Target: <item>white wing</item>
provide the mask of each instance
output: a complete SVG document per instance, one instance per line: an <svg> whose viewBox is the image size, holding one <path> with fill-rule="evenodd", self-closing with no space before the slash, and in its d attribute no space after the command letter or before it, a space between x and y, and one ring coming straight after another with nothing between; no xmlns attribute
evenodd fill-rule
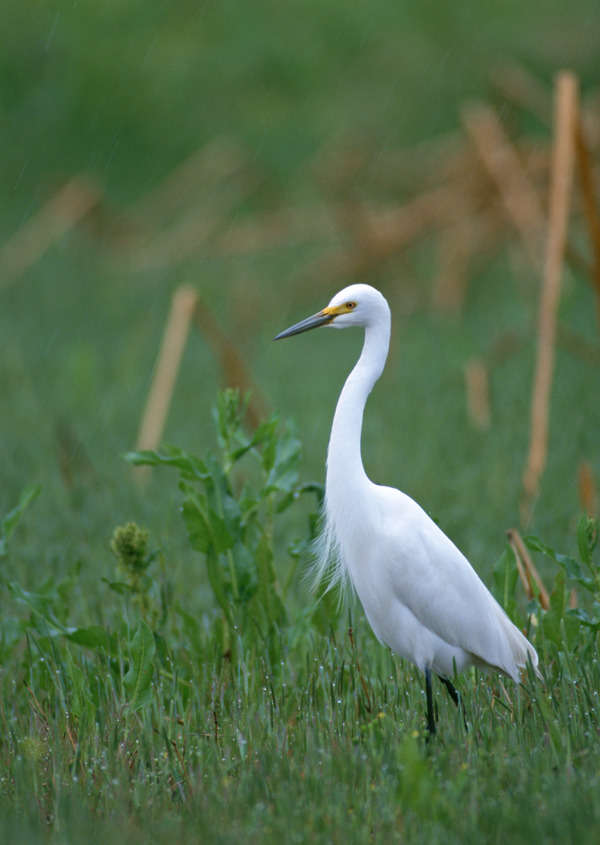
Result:
<svg viewBox="0 0 600 845"><path fill-rule="evenodd" d="M462 553L414 501L397 489L375 486L379 515L376 543L364 546L363 555L369 557L370 582L376 579L379 605L386 605L388 614L364 607L377 634L395 650L393 639L398 641L398 652L407 655L407 648L417 663L420 650L432 649L442 656L444 644L455 649L455 653L466 652L464 663L484 664L518 679L518 667L525 666L530 657L535 668L538 654L508 618ZM389 605L392 599L397 603L395 610L399 630L386 632L377 631L376 617L390 619L395 609ZM356 585L361 598L361 579L359 574ZM444 657L451 662L452 650ZM443 642L427 637L428 632ZM469 662L467 654L475 658Z"/></svg>

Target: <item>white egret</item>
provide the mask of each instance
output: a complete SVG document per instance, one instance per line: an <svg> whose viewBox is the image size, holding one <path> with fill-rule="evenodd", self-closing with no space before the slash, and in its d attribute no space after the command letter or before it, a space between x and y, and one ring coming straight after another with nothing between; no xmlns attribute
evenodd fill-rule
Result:
<svg viewBox="0 0 600 845"><path fill-rule="evenodd" d="M314 575L319 581L334 560L330 586L350 583L358 595L374 634L397 654L416 665L425 674L428 731L435 734L431 679L433 671L440 677L457 705L460 699L449 678L471 666L497 671L518 682L520 670L530 662L537 672L538 657L536 651L495 600L465 557L416 502L399 490L374 484L366 475L361 458L361 432L365 403L385 364L389 346L391 319L389 306L381 293L367 284L354 284L337 293L325 309L277 335L276 341L323 325L338 328L357 326L365 329L364 345L359 359L346 381L336 407L327 456L323 548Z"/></svg>

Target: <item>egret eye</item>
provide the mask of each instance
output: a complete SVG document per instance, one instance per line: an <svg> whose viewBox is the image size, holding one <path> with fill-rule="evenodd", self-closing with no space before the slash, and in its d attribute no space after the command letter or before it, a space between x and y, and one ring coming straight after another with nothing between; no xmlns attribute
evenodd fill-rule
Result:
<svg viewBox="0 0 600 845"><path fill-rule="evenodd" d="M351 301L347 302L345 307L349 310L351 310L355 308L357 304L355 301Z"/></svg>

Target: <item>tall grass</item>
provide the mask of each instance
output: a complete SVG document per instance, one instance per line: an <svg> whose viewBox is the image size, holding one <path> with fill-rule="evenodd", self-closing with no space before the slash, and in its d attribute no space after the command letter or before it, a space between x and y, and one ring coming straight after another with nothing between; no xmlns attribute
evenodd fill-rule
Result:
<svg viewBox="0 0 600 845"><path fill-rule="evenodd" d="M527 541L532 552L551 557L557 565L550 609L544 612L534 598L525 610L541 659L543 682L531 675L518 686L471 671L458 681L466 707L468 731L452 702L436 691L439 739L427 743L421 675L376 643L363 619L324 605L290 615L283 612L282 589L268 567L244 572L252 556L239 553L231 560L225 552L252 538L254 513L266 502L272 519L302 493L293 467L298 446L274 418L251 435L244 434L237 397L228 393L218 400L215 417L222 448L220 457L196 458L173 448L131 456L136 463L170 464L182 473L183 514L191 545L213 571L210 581L218 611L202 618L189 612L184 598L173 604L159 573L158 553L148 552L148 533L132 524L116 529L111 546L118 559L107 623L72 626L70 603L77 581L45 582L33 593L13 581L4 584L9 596L0 626L1 782L3 840L101 841L98 837L162 843L176 835L184 841L244 842L319 841L495 841L509 837L517 841L593 841L600 808L597 788L599 667L597 657L600 587L597 521L582 518L578 531L579 559L558 554L535 537ZM497 564L495 584L514 614L524 613L522 602L515 602L516 562L507 551ZM38 490L30 490L2 524L1 553L7 556L18 542L18 522ZM250 476L236 463L253 455L262 480L251 503ZM590 598L570 608L568 590L576 586ZM221 517L208 504L219 487ZM191 480L200 481L207 497L189 489ZM280 508L268 506L268 497L277 492ZM235 509L244 502L245 517Z"/></svg>

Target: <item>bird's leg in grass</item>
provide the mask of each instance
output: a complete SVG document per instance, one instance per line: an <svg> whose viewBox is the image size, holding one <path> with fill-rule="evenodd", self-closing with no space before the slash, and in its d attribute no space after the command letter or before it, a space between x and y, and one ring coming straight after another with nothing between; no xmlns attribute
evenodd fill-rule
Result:
<svg viewBox="0 0 600 845"><path fill-rule="evenodd" d="M461 702L460 695L450 680L445 677L438 675L438 677L442 682L445 686L451 698L456 706L460 708L461 706Z"/></svg>
<svg viewBox="0 0 600 845"><path fill-rule="evenodd" d="M427 707L427 729L430 736L436 735L436 727L433 706L432 681L431 669L427 666L425 669L426 695Z"/></svg>
<svg viewBox="0 0 600 845"><path fill-rule="evenodd" d="M427 727L428 735L432 736L437 733L434 708L433 703L432 678L431 670L428 666L425 670L427 713ZM438 677L444 685L449 695L461 713L463 718L465 729L468 733L468 726L465 713L460 694L449 679L439 675Z"/></svg>
<svg viewBox="0 0 600 845"><path fill-rule="evenodd" d="M438 675L439 678L445 686L448 693L454 703L462 714L465 729L468 733L468 726L464 706L459 692L448 678Z"/></svg>

